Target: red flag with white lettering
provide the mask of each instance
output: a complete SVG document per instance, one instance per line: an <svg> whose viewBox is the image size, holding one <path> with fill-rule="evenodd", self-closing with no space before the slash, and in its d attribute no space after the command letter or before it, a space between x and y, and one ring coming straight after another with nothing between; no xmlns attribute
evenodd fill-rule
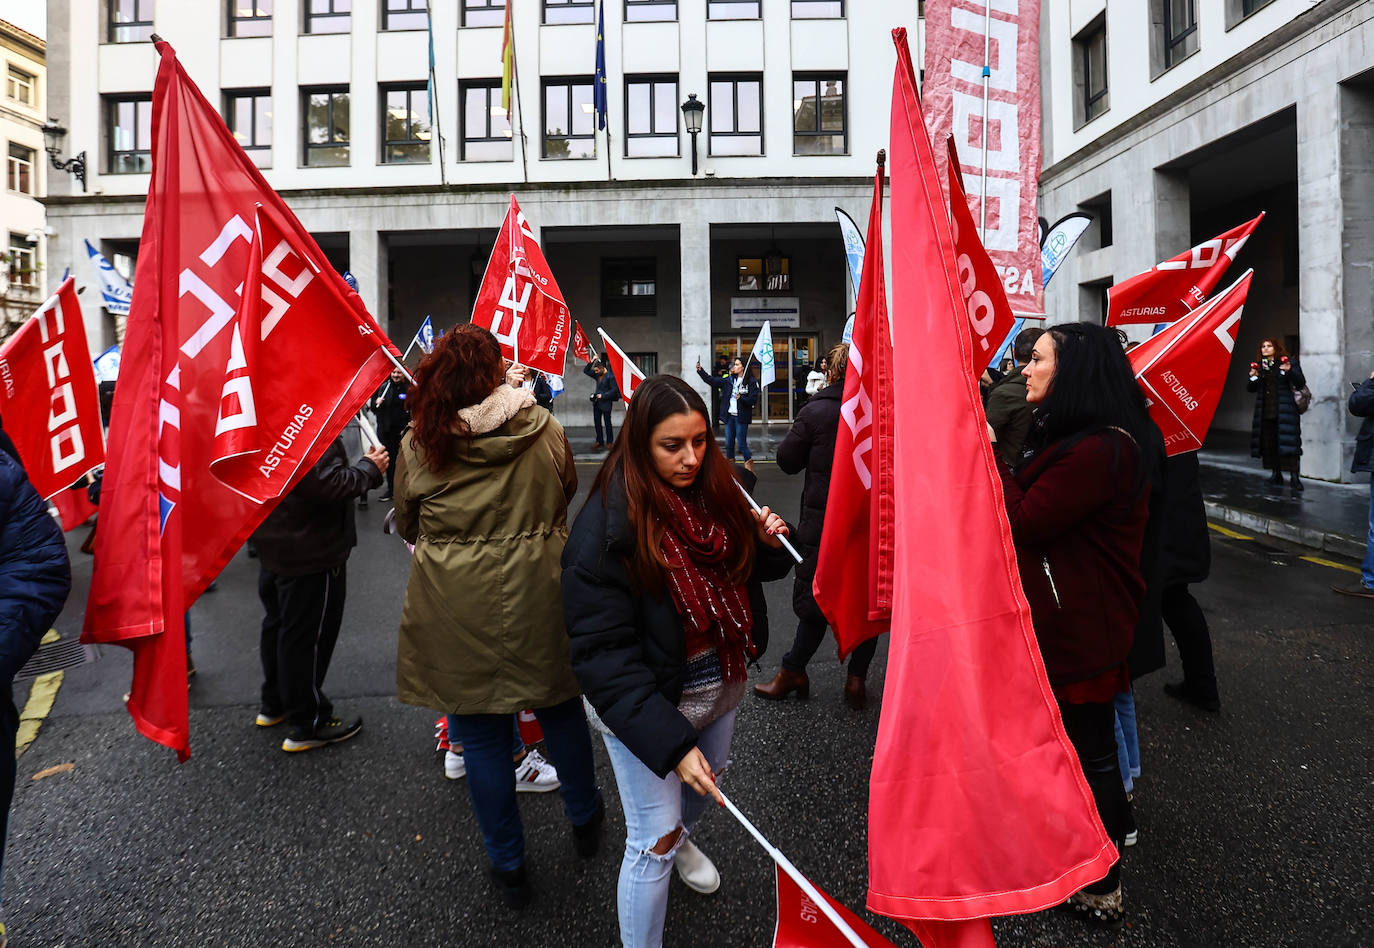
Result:
<svg viewBox="0 0 1374 948"><path fill-rule="evenodd" d="M775 864L776 882L777 921L772 948L852 948L852 942L840 932L815 903L780 866ZM895 948L892 943L878 933L845 906L817 887L818 891L870 948Z"/></svg>
<svg viewBox="0 0 1374 948"><path fill-rule="evenodd" d="M816 557L816 570L812 586L815 599L834 631L841 659L863 642L887 631L890 623L891 575L884 576L884 556L890 565L893 532L891 469L890 433L892 428L891 348L884 282L882 243L883 167L875 176L862 271L844 385L825 522ZM856 551L867 551L867 556L856 556Z"/></svg>
<svg viewBox="0 0 1374 948"><path fill-rule="evenodd" d="M584 362L590 363L596 358L596 354L592 347L589 339L578 322L574 319L574 333L572 347L574 356Z"/></svg>
<svg viewBox="0 0 1374 948"><path fill-rule="evenodd" d="M996 268L981 241L963 189L957 149L951 136L947 141L949 158L948 187L951 212L950 218L961 292L966 306L973 343L971 371L975 379L981 376L1003 340L1007 338L1016 321Z"/></svg>
<svg viewBox="0 0 1374 948"><path fill-rule="evenodd" d="M105 454L97 388L80 306L71 276L0 347L0 412L6 432L14 443L32 484L43 499L52 498L103 462Z"/></svg>
<svg viewBox="0 0 1374 948"><path fill-rule="evenodd" d="M330 266L309 233L269 186L182 68L169 44L158 41L160 61L153 97L153 169L119 381L112 407L108 453L83 641L122 644L135 652L128 709L140 733L189 757L184 613L291 485L307 472L391 368L382 345L397 353L353 291ZM239 438L236 449L251 475L231 488L210 470L251 410L257 426L253 438ZM254 345L274 354L270 363L253 357ZM261 207L263 224L258 235L253 225Z"/></svg>
<svg viewBox="0 0 1374 948"><path fill-rule="evenodd" d="M598 328L598 332L602 339L605 347L605 362L616 381L624 401L627 405L634 392L646 377L643 372L604 331Z"/></svg>
<svg viewBox="0 0 1374 948"><path fill-rule="evenodd" d="M1196 310L1130 351L1127 355L1147 401L1150 414L1163 435L1168 457L1201 448L1221 397L1253 271L1248 269L1235 283Z"/></svg>
<svg viewBox="0 0 1374 948"><path fill-rule="evenodd" d="M1220 282L1229 266L1265 215L1261 215L1109 288L1107 326L1174 323L1200 305Z"/></svg>
<svg viewBox="0 0 1374 948"><path fill-rule="evenodd" d="M499 342L504 356L510 361L562 378L570 339L570 317L568 308L542 252L515 198L512 193L508 211L493 248L473 310L472 322L490 330Z"/></svg>

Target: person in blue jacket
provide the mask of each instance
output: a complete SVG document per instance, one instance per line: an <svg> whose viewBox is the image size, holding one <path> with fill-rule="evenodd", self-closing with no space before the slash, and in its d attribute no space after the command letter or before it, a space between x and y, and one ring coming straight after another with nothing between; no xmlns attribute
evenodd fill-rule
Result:
<svg viewBox="0 0 1374 948"><path fill-rule="evenodd" d="M611 419L612 409L622 396L614 376L599 358L583 367L583 372L595 381L595 389L590 398L593 409L596 438L595 449L609 448L615 437Z"/></svg>
<svg viewBox="0 0 1374 948"><path fill-rule="evenodd" d="M63 533L29 480L12 443L0 428L0 675L7 686L0 702L0 733L7 751L0 756L0 875L3 869L4 844L16 777L15 742L20 717L12 695L14 676L35 652L41 639L61 612L71 587L71 573ZM3 924L0 920L0 948L7 943Z"/></svg>
<svg viewBox="0 0 1374 948"><path fill-rule="evenodd" d="M1363 419L1357 438L1351 468L1353 473L1374 472L1374 373L1356 388L1349 397L1347 406L1350 413ZM1360 581L1347 586L1333 585L1332 590L1339 594L1361 598L1374 599L1374 477L1372 477L1367 546L1366 553L1362 564Z"/></svg>

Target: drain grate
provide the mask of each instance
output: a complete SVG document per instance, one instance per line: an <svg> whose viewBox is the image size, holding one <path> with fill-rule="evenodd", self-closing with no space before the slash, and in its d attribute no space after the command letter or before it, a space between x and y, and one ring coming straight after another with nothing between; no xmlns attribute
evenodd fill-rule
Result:
<svg viewBox="0 0 1374 948"><path fill-rule="evenodd" d="M15 676L16 681L31 679L49 673L77 667L95 661L99 658L99 646L82 644L78 638L59 640L42 644L30 659Z"/></svg>

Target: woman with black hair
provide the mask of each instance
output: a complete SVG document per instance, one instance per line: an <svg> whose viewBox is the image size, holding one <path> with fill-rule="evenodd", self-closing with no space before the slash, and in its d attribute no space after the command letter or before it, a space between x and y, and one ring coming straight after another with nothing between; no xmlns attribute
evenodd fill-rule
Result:
<svg viewBox="0 0 1374 948"><path fill-rule="evenodd" d="M621 940L626 948L661 945L671 873L675 865L685 884L704 895L718 889L721 878L709 859L687 839L709 796L721 801L714 782L727 762L737 709L746 689L746 665L766 648L768 629L762 582L784 578L793 561L780 544L789 527L767 508L752 512L712 434L704 400L680 378L658 375L644 381L629 404L623 426L574 525L563 558L563 604L574 669L604 739L614 769L625 816L627 836L617 891Z"/></svg>
<svg viewBox="0 0 1374 948"><path fill-rule="evenodd" d="M1262 460L1263 466L1271 471L1270 484L1282 485L1285 470L1290 474L1291 492L1294 497L1304 489L1299 473L1300 457L1302 453L1300 411L1294 394L1305 388L1305 378L1297 360L1291 359L1280 339L1267 338L1262 341L1255 361L1250 364L1247 389L1256 395L1251 434L1251 455Z"/></svg>
<svg viewBox="0 0 1374 948"><path fill-rule="evenodd" d="M1130 686L1127 663L1144 591L1140 560L1148 512L1149 478L1156 442L1145 403L1116 335L1102 326L1076 323L1050 327L1037 341L1025 370L1027 401L1034 406L1034 418L1023 455L1014 471L997 458L1021 576L1044 663L1069 738L1075 749L1106 831L1121 851L1129 818L1129 806L1117 765L1113 697ZM1105 878L1074 895L1065 905L1089 920L1115 925L1123 917L1119 862Z"/></svg>

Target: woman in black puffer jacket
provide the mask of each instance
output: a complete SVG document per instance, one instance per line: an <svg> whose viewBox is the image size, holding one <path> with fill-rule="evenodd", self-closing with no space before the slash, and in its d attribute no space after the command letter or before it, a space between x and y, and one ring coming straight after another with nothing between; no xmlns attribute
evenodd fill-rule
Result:
<svg viewBox="0 0 1374 948"><path fill-rule="evenodd" d="M1289 472L1292 492L1294 496L1303 490L1299 469L1302 446L1300 415L1294 393L1305 386L1305 378L1296 359L1291 359L1280 340L1269 338L1261 342L1257 361L1251 363L1247 390L1256 394L1251 436L1251 454L1271 470L1270 483L1282 485L1284 471Z"/></svg>

